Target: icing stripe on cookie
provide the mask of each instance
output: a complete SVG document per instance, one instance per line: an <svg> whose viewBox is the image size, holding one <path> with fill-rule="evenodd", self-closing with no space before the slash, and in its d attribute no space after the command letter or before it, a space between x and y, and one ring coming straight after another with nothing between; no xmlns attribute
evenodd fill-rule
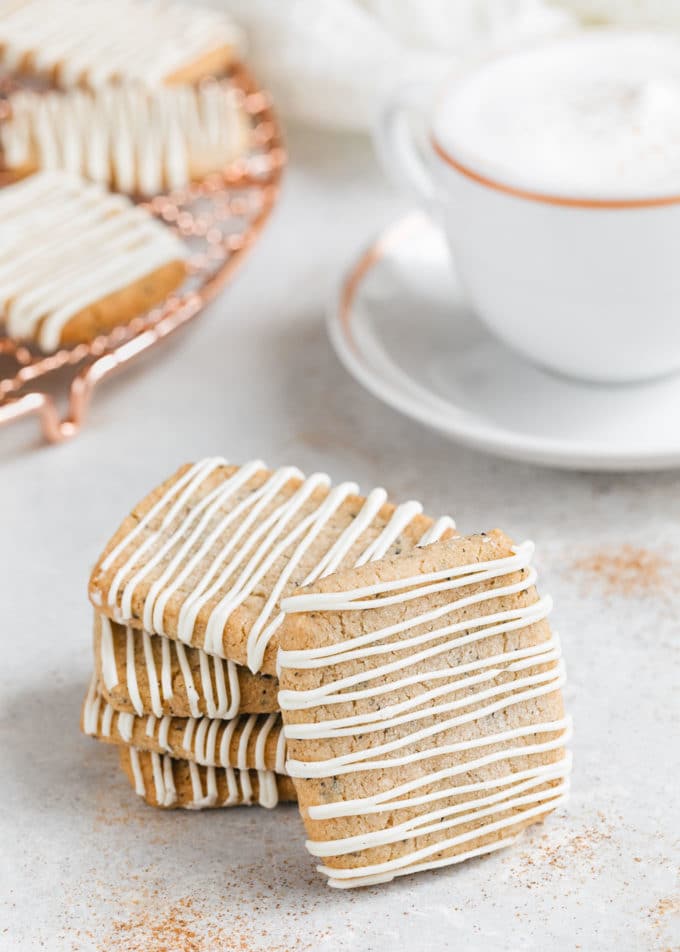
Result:
<svg viewBox="0 0 680 952"><path fill-rule="evenodd" d="M173 667L179 668L183 690L193 717L201 717L200 700L205 702L205 712L209 718L230 719L238 714L241 698L237 665L216 657L210 657L198 649L190 649L199 653L199 682L197 688L185 646L127 626L125 632L124 668L120 674L116 665L111 623L103 616L98 616L101 678L105 688L110 692L123 682L129 700L138 716L147 713L140 691L138 671L142 671L148 690L152 715L161 718L164 714L164 702L172 700L175 695L172 676ZM156 665L152 641L161 646L160 674Z"/></svg>
<svg viewBox="0 0 680 952"><path fill-rule="evenodd" d="M202 809L217 806L250 805L255 801L250 770L228 767L224 768L211 766L199 768L196 763L188 761L191 789L191 801L181 804L187 809ZM179 803L173 768L174 762L170 755L157 753L143 754L131 746L129 753L136 793L145 798L149 793L159 806L170 807ZM279 797L276 774L271 771L257 770L258 788L257 804L269 809L277 806ZM147 788L139 756L149 756L151 765L151 789ZM224 782L228 795L220 800L219 780Z"/></svg>
<svg viewBox="0 0 680 952"><path fill-rule="evenodd" d="M278 733L273 759L273 768L278 773L285 774L285 742L280 715L240 715L229 721L210 717L187 718L174 718L168 715L159 718L152 714L142 718L116 711L99 693L95 677L89 686L83 708L83 732L90 736L123 741L130 744L134 737L136 747L159 753L167 753L177 758L191 760L203 766L230 767L245 769L270 770L271 759L265 756L267 741L273 731ZM144 736L140 738L140 721L144 726Z"/></svg>
<svg viewBox="0 0 680 952"><path fill-rule="evenodd" d="M448 767L424 773L416 779L356 800L339 800L308 806L309 817L315 821L369 815L433 805L404 822L335 840L307 842L310 853L322 857L340 856L375 847L404 843L449 829L451 835L382 863L352 868L320 867L334 886L343 888L379 882L495 850L509 842L515 825L548 812L566 799L571 758L562 750L571 733L570 719L535 723L437 745L437 736L559 691L565 679L557 635L534 645L485 657L483 651L474 660L454 666L437 667L437 659L451 650L519 630L545 619L552 605L549 597L505 611L483 612L485 602L528 593L537 579L531 564L533 545L525 542L506 557L370 585L347 591L299 594L282 600L283 612L363 612L365 633L317 648L279 651L278 669L334 669L321 686L309 690L280 690L279 703L283 711L321 709L326 713L335 705L382 697L373 710L285 726L285 738L319 741L342 737L356 738L358 748L339 756L311 761L287 760L289 775L301 778L333 778L346 774L379 772L437 758L473 754ZM493 780L458 785L445 782L491 764L501 765L505 771ZM408 602L442 592L451 592L452 599L434 609L408 615ZM394 624L370 631L371 612L393 606L406 606ZM441 852L498 832L504 834L492 843L449 858L434 859ZM513 764L521 758L562 751L560 759L513 773ZM401 701L404 688L427 684L427 688ZM483 589L456 597L457 590L474 585ZM482 614L472 616L465 613L471 606L482 607ZM455 829L475 822L475 829L457 833ZM462 621L448 620L456 612ZM440 803L454 797L454 805Z"/></svg>
<svg viewBox="0 0 680 952"><path fill-rule="evenodd" d="M212 82L201 86L171 87L150 93L140 87L111 85L95 93L79 90L43 93L23 89L9 97L10 116L0 124L0 137L5 167L12 169L61 169L126 193L151 195L185 186L192 180L221 169L243 150L247 141L247 125L235 91L224 84Z"/></svg>

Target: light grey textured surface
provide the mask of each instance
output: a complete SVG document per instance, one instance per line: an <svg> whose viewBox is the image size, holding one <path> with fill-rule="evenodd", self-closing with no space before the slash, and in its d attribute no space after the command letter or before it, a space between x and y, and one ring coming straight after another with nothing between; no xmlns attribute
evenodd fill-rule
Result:
<svg viewBox="0 0 680 952"><path fill-rule="evenodd" d="M70 446L38 446L34 422L1 433L3 662L0 666L0 949L89 949L151 952L434 949L497 950L666 950L680 947L678 867L680 828L679 731L680 475L616 476L565 474L500 461L457 447L383 407L348 378L330 350L321 319L327 295L353 250L404 207L382 183L365 145L297 134L281 206L237 281L196 325L153 358L103 387L96 396L86 428ZM132 503L181 462L217 452L239 462L255 456L358 480L364 488L383 483L396 498L418 497L431 513L451 511L464 531L501 526L518 537L536 540L543 590L552 593L570 680L566 694L575 725L573 791L569 807L506 852L460 867L350 894L328 890L304 849L302 825L293 807L186 814L156 812L139 802L117 769L115 753L78 735L78 713L90 670L90 614L85 594L88 570L102 544ZM619 557L628 565L623 575L610 560Z"/></svg>

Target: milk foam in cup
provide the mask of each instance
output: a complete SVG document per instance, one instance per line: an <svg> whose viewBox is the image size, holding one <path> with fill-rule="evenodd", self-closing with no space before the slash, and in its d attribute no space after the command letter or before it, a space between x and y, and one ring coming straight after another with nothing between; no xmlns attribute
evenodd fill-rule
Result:
<svg viewBox="0 0 680 952"><path fill-rule="evenodd" d="M595 32L580 37L493 60L455 84L441 96L433 114L433 135L444 151L461 163L498 182L548 194L601 198L628 198L680 194L680 38L671 35Z"/></svg>
<svg viewBox="0 0 680 952"><path fill-rule="evenodd" d="M377 148L387 171L417 193L445 230L458 276L478 317L509 346L541 366L571 376L599 382L636 382L680 370L680 35L597 29L573 34L491 58L453 76L442 88L404 88L385 108L376 131Z"/></svg>

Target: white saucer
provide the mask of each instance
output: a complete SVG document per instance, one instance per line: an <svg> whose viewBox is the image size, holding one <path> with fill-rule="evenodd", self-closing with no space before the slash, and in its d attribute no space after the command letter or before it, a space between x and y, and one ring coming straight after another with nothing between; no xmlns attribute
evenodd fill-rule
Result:
<svg viewBox="0 0 680 952"><path fill-rule="evenodd" d="M329 314L329 334L344 365L367 389L391 406L458 441L509 458L568 468L611 471L660 469L680 465L680 375L643 385L599 386L558 378L523 361L488 333L465 306L441 233L424 215L413 214L393 225L362 255L344 282Z"/></svg>

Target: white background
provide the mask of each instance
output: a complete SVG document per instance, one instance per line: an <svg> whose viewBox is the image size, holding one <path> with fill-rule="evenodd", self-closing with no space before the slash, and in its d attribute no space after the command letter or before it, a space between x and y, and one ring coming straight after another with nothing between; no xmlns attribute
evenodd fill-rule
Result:
<svg viewBox="0 0 680 952"><path fill-rule="evenodd" d="M306 132L291 137L292 160L280 207L237 280L189 330L97 392L85 430L71 445L42 446L34 421L0 432L2 662L0 666L0 949L172 950L434 950L666 950L680 946L678 918L678 651L680 478L676 473L622 477L559 473L500 461L455 446L386 409L349 379L330 350L321 318L330 289L355 250L404 207L383 183L365 144ZM97 553L131 505L182 462L210 454L327 470L336 478L356 478L364 489L383 483L395 498L420 497L431 514L451 511L464 532L500 526L518 537L536 540L543 590L552 592L570 680L565 696L575 722L573 792L570 805L507 852L459 867L352 894L330 891L314 872L295 807L187 813L155 811L138 800L117 768L115 751L79 736L79 711L91 668L87 576ZM663 559L659 586L610 586L582 565L594 553L616 554L623 543L653 551ZM185 917L185 939L161 944L165 923Z"/></svg>

